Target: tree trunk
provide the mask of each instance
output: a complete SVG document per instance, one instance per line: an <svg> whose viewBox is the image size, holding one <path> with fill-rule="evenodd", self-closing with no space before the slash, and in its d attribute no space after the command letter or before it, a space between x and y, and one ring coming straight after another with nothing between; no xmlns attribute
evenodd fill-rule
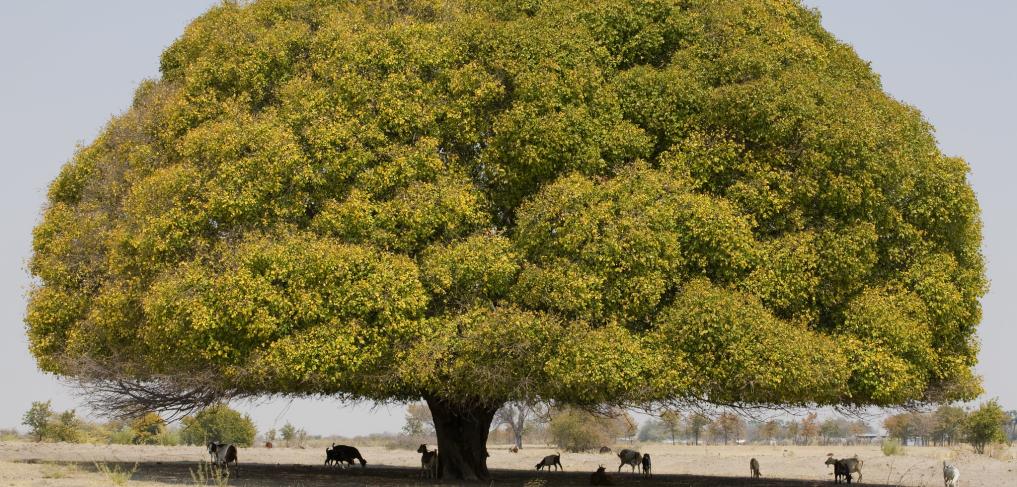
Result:
<svg viewBox="0 0 1017 487"><path fill-rule="evenodd" d="M522 432L520 431L515 433L514 432L515 443L515 447L518 449L522 449Z"/></svg>
<svg viewBox="0 0 1017 487"><path fill-rule="evenodd" d="M491 424L495 414L500 406L460 406L435 398L425 398L431 411L438 441L439 475L444 479L476 481L490 481L490 474L486 465L487 455L486 445Z"/></svg>

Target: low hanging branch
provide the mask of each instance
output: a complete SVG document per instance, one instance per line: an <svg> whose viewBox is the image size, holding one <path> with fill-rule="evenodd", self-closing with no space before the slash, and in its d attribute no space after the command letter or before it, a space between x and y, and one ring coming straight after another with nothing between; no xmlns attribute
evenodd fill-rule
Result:
<svg viewBox="0 0 1017 487"><path fill-rule="evenodd" d="M251 394L234 388L224 387L222 375L213 370L182 374L153 374L134 379L124 377L138 377L132 374L126 374L119 367L111 366L92 361L78 361L75 365L78 375L68 380L84 400L87 407L100 414L119 419L138 417L153 411L163 413L167 420L173 421L216 403L234 399L253 396Z"/></svg>

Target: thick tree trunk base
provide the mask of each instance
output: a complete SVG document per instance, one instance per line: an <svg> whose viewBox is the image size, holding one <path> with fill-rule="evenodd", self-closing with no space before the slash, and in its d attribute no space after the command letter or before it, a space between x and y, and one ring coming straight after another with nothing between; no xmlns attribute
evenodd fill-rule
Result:
<svg viewBox="0 0 1017 487"><path fill-rule="evenodd" d="M438 441L439 475L444 479L475 481L487 481L491 479L486 463L488 455L486 447L490 426L496 412L500 406L478 406L466 407L452 404L440 399L426 398L433 420Z"/></svg>

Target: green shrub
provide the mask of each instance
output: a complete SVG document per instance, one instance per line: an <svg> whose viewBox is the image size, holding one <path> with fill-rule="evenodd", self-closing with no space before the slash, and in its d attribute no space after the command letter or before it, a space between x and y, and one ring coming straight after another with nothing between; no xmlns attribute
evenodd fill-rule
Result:
<svg viewBox="0 0 1017 487"><path fill-rule="evenodd" d="M249 446L253 445L257 432L254 424L249 416L243 415L224 404L218 404L201 411L195 415L186 417L182 420L183 426L180 432L180 438L183 443L191 445L202 445L212 441L236 444L240 446Z"/></svg>
<svg viewBox="0 0 1017 487"><path fill-rule="evenodd" d="M51 418L54 414L51 405L51 401L34 401L29 409L22 418L22 424L29 427L29 433L35 441L41 441L46 439Z"/></svg>
<svg viewBox="0 0 1017 487"><path fill-rule="evenodd" d="M591 415L575 410L567 409L555 415L550 422L549 429L552 439L558 447L570 452L588 451L610 443L611 437L607 428L605 428L603 422Z"/></svg>
<svg viewBox="0 0 1017 487"><path fill-rule="evenodd" d="M151 412L143 416L135 419L130 426L136 434L133 440L135 444L159 444L159 437L166 431L166 424L159 414Z"/></svg>
<svg viewBox="0 0 1017 487"><path fill-rule="evenodd" d="M884 439L881 445L882 452L887 456L898 455L905 455L905 449L900 440L896 438L887 438L889 439Z"/></svg>
<svg viewBox="0 0 1017 487"><path fill-rule="evenodd" d="M166 446L174 446L182 444L181 431L179 428L166 428L163 432L158 435L155 440L155 444Z"/></svg>
<svg viewBox="0 0 1017 487"><path fill-rule="evenodd" d="M136 434L134 430L130 426L124 425L124 426L111 432L108 439L110 444L133 444Z"/></svg>
<svg viewBox="0 0 1017 487"><path fill-rule="evenodd" d="M994 399L980 405L978 409L970 413L964 423L964 430L967 440L979 454L984 453L986 445L994 443L1002 443L1006 441L1005 425L1009 421L1009 417L999 405L997 401Z"/></svg>

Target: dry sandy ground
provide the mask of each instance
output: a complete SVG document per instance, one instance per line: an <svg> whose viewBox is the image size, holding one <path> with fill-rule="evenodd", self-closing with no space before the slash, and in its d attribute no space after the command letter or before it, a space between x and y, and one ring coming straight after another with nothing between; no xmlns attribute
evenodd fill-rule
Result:
<svg viewBox="0 0 1017 487"><path fill-rule="evenodd" d="M941 461L947 458L961 469L963 486L1017 487L1017 468L1012 450L992 458L973 454L963 448L910 447L904 456L884 457L877 446L829 447L732 446L677 446L649 444L635 447L653 457L653 480L626 473L613 475L617 485L667 485L695 487L736 485L769 486L812 486L832 484L832 470L823 464L828 452L840 457L857 455L864 460L863 485L942 486ZM193 484L189 471L207 457L202 447L176 447L14 443L0 443L0 487L55 486L104 486L112 484L94 468L96 463L123 464L128 469L138 462L138 470L128 485L143 487ZM430 485L434 483L416 479L419 455L412 451L365 447L360 450L369 463L367 469L355 468L345 471L323 467L324 451L283 448L267 449L261 448L241 449L241 474L230 485L253 487L274 486ZM534 479L547 480L546 485L588 485L589 473L602 463L611 472L617 471L618 461L613 454L562 454L565 473L535 473L534 466L541 457L555 450L530 446L515 454L502 447L491 446L489 464L497 480L492 485L521 486ZM747 480L749 460L752 456L759 460L764 478L757 481Z"/></svg>

